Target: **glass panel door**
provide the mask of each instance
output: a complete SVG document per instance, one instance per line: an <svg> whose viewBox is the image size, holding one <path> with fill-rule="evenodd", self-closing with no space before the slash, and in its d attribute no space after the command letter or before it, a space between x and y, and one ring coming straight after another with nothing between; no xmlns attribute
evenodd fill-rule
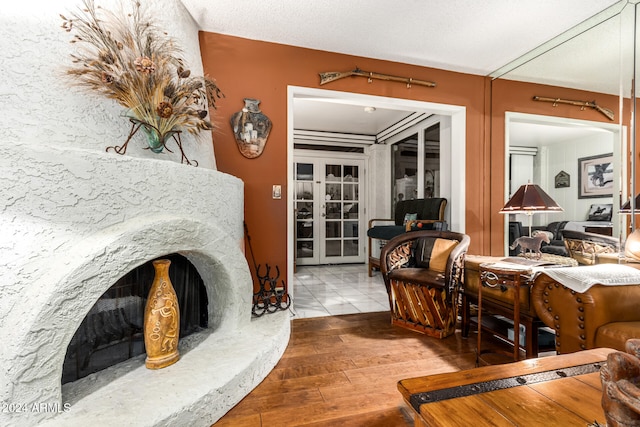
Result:
<svg viewBox="0 0 640 427"><path fill-rule="evenodd" d="M393 164L392 173L393 184L392 199L392 211L395 211L395 205L398 201L414 199L418 198L418 134L415 133L392 145L392 160Z"/></svg>
<svg viewBox="0 0 640 427"><path fill-rule="evenodd" d="M424 198L440 197L440 123L436 123L436 124L425 129L424 130Z"/></svg>
<svg viewBox="0 0 640 427"><path fill-rule="evenodd" d="M314 230L314 220L317 216L315 198L316 194L314 177L315 165L312 163L296 163L295 168L295 185L294 204L296 211L295 215L296 227L296 255L298 264L317 264L319 258L316 250L317 246L315 242L317 239Z"/></svg>
<svg viewBox="0 0 640 427"><path fill-rule="evenodd" d="M359 198L360 190L360 175L361 165L343 163L337 164L333 162L325 165L325 204L324 221L325 225L324 246L323 256L321 256L321 263L352 262L364 261L359 238L360 234L361 218Z"/></svg>
<svg viewBox="0 0 640 427"><path fill-rule="evenodd" d="M323 159L297 157L298 162L295 163L295 192L294 197L296 228L296 263L300 265L328 264L333 263L352 263L365 262L364 244L360 236L364 234L363 205L360 200L364 162L359 160Z"/></svg>
<svg viewBox="0 0 640 427"><path fill-rule="evenodd" d="M412 199L423 198L442 197L441 164L443 160L441 134L441 122L435 122L434 124L422 123L415 129L399 134L396 141L391 140L392 148L392 211L395 211L395 205L398 201Z"/></svg>

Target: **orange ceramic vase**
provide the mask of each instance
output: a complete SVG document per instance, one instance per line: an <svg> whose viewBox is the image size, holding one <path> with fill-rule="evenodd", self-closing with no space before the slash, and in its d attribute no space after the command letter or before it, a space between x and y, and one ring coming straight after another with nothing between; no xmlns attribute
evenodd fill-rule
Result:
<svg viewBox="0 0 640 427"><path fill-rule="evenodd" d="M171 365L179 360L178 342L179 338L180 318L178 300L169 277L169 268L171 261L164 259L153 261L155 272L154 280L150 290L145 309L144 332L144 338L147 356L145 364L148 369L159 369Z"/></svg>

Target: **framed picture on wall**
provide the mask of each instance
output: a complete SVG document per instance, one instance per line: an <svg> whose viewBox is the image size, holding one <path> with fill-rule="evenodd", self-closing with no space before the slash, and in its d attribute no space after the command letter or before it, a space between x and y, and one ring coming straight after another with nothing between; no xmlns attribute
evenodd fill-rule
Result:
<svg viewBox="0 0 640 427"><path fill-rule="evenodd" d="M555 188L566 188L570 187L570 176L567 172L563 171L560 171L555 177L554 182L555 180Z"/></svg>
<svg viewBox="0 0 640 427"><path fill-rule="evenodd" d="M599 155L581 158L578 159L578 199L588 198L612 197L614 177L613 172L613 153Z"/></svg>

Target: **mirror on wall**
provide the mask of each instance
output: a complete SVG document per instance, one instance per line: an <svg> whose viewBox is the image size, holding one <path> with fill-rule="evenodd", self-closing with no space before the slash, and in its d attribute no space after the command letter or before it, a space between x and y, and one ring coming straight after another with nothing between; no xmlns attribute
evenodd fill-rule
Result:
<svg viewBox="0 0 640 427"><path fill-rule="evenodd" d="M623 232L619 215L620 200L628 198L627 173L627 133L629 103L624 101L629 95L633 57L633 21L629 5L623 0L594 17L492 74L492 103L495 116L501 116L500 120L493 120L494 134L501 135L501 129L494 128L503 126L505 149L505 202L521 184L529 182L540 185L565 211L561 213L533 215L533 224L538 227L544 227L555 222L567 222L564 226L571 229L618 236ZM509 222L529 220L508 214L505 219L505 253L509 253ZM545 98L545 102L533 100L535 96ZM599 216L593 213L599 213L607 209L607 215Z"/></svg>
<svg viewBox="0 0 640 427"><path fill-rule="evenodd" d="M506 113L506 167L508 171L506 191L509 197L523 184L530 182L540 185L557 204L563 208L564 212L534 214L534 226L545 226L553 222L566 221L565 229L596 232L606 235L617 235L618 224L612 221L619 207L614 201L614 195L620 194L619 166L620 162L620 127L614 124L521 113ZM522 215L516 215L509 220L524 222L529 220ZM608 215L595 215L598 208L607 210Z"/></svg>

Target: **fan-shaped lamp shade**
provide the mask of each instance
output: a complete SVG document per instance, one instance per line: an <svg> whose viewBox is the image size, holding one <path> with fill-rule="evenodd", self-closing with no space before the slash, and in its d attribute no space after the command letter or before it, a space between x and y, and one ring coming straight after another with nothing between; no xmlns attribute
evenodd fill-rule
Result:
<svg viewBox="0 0 640 427"><path fill-rule="evenodd" d="M509 200L500 211L500 213L507 214L532 214L538 212L560 212L564 211L549 195L536 184L527 183L522 185Z"/></svg>

